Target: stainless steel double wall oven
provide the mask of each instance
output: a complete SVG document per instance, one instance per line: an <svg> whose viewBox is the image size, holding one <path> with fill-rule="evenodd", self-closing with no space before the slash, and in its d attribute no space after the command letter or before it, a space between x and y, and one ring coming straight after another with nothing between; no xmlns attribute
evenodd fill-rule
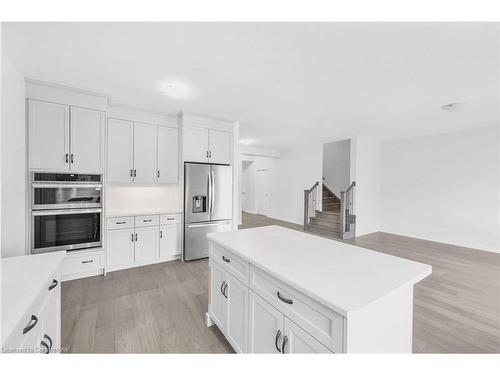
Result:
<svg viewBox="0 0 500 375"><path fill-rule="evenodd" d="M102 174L49 173L31 172L31 228L30 249L32 254L63 250L75 250L102 246Z"/></svg>

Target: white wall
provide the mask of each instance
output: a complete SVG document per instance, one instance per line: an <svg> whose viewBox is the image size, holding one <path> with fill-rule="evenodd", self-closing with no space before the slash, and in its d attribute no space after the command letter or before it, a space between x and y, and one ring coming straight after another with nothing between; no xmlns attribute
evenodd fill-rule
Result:
<svg viewBox="0 0 500 375"><path fill-rule="evenodd" d="M499 252L499 199L498 128L490 127L431 136L384 142L381 148L382 174L381 194L381 231L491 251Z"/></svg>
<svg viewBox="0 0 500 375"><path fill-rule="evenodd" d="M351 153L352 157L351 168L351 172L352 180L356 182L354 205L354 209L356 216L356 236L360 236L366 234L379 231L380 193L380 142L376 139L365 137L360 137L352 140L351 145Z"/></svg>
<svg viewBox="0 0 500 375"><path fill-rule="evenodd" d="M345 140L323 144L323 184L340 198L340 192L346 190L349 186L351 182L350 169L350 149L351 141L349 140Z"/></svg>
<svg viewBox="0 0 500 375"><path fill-rule="evenodd" d="M27 147L25 116L25 83L23 75L18 71L7 57L3 53L2 58L2 145L1 154L2 183L1 200L2 208L1 213L2 217L1 222L1 253L2 257L26 255L26 193L27 163L26 159Z"/></svg>

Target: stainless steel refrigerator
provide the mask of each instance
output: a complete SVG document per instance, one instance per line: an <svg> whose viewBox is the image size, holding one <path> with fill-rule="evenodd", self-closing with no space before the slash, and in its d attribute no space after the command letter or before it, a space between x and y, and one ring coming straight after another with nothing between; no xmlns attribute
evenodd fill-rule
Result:
<svg viewBox="0 0 500 375"><path fill-rule="evenodd" d="M206 235L210 233L231 230L232 205L232 170L230 166L192 163L185 163L184 168L184 239L183 260L188 261L208 257L208 241Z"/></svg>

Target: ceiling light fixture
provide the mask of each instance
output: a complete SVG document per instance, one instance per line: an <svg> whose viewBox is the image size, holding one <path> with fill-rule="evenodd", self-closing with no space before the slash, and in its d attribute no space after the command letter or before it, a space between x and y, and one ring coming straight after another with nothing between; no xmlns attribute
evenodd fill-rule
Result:
<svg viewBox="0 0 500 375"><path fill-rule="evenodd" d="M244 145L247 146L253 143L254 141L250 139L240 139L239 142Z"/></svg>
<svg viewBox="0 0 500 375"><path fill-rule="evenodd" d="M190 95L191 91L190 87L186 84L182 82L177 82L172 81L168 82L165 82L161 84L161 91L168 96L172 98L177 99L188 97Z"/></svg>
<svg viewBox="0 0 500 375"><path fill-rule="evenodd" d="M451 103L441 106L441 109L445 111L452 112L457 112L462 110L467 107L467 104L463 102L454 102L456 103Z"/></svg>

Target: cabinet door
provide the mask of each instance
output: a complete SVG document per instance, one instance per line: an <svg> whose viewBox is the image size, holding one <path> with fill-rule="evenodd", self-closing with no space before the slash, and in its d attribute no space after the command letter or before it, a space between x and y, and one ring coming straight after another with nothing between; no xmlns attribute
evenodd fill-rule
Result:
<svg viewBox="0 0 500 375"><path fill-rule="evenodd" d="M57 287L50 291L47 303L41 315L42 327L42 334L41 341L44 341L48 346L51 351L55 352L55 350L60 349L60 283Z"/></svg>
<svg viewBox="0 0 500 375"><path fill-rule="evenodd" d="M191 162L208 162L208 149L209 151L208 142L208 129L204 128L199 128L195 127L185 126L183 129L183 151L184 161Z"/></svg>
<svg viewBox="0 0 500 375"><path fill-rule="evenodd" d="M211 163L226 164L231 164L231 133L223 131L209 129L209 141L210 161Z"/></svg>
<svg viewBox="0 0 500 375"><path fill-rule="evenodd" d="M180 234L181 229L180 225L164 225L160 227L160 258L165 259L171 258L180 254L181 253L180 238L181 232Z"/></svg>
<svg viewBox="0 0 500 375"><path fill-rule="evenodd" d="M159 258L159 226L153 226L151 227L146 227L136 228L135 231L136 238L135 245L135 262L141 262L152 261Z"/></svg>
<svg viewBox="0 0 500 375"><path fill-rule="evenodd" d="M271 305L253 292L250 290L249 302L250 306L249 319L249 353L280 353L283 335L284 318L283 314L276 309Z"/></svg>
<svg viewBox="0 0 500 375"><path fill-rule="evenodd" d="M283 345L284 353L299 353L303 354L314 353L326 353L330 354L333 353L329 350L304 330L289 319L285 317L284 336L285 344Z"/></svg>
<svg viewBox="0 0 500 375"><path fill-rule="evenodd" d="M158 160L157 158L158 166L158 183L178 183L178 129L166 127L158 127L157 147L158 151Z"/></svg>
<svg viewBox="0 0 500 375"><path fill-rule="evenodd" d="M29 167L35 169L41 169L53 171L67 171L69 168L69 106L33 100L28 100L28 107L29 141Z"/></svg>
<svg viewBox="0 0 500 375"><path fill-rule="evenodd" d="M140 183L155 183L157 179L157 126L139 123L134 123L134 181Z"/></svg>
<svg viewBox="0 0 500 375"><path fill-rule="evenodd" d="M108 182L121 183L131 183L133 180L132 174L133 164L133 122L129 121L114 119L108 119L107 150L107 178Z"/></svg>
<svg viewBox="0 0 500 375"><path fill-rule="evenodd" d="M231 275L227 273L227 280L228 286L226 290L227 300L227 329L226 336L228 340L233 346L237 352L243 353L247 353L248 337L248 287L235 278Z"/></svg>
<svg viewBox="0 0 500 375"><path fill-rule="evenodd" d="M107 263L107 267L109 270L113 270L128 266L134 262L134 233L133 229L118 229L116 230L108 230L106 234L107 236L106 241L107 245L106 249Z"/></svg>
<svg viewBox="0 0 500 375"><path fill-rule="evenodd" d="M226 298L223 293L224 286L226 282L226 275L225 271L213 261L210 261L209 265L210 271L210 298L209 309L212 318L215 323L224 334L226 330L226 321L227 305Z"/></svg>
<svg viewBox="0 0 500 375"><path fill-rule="evenodd" d="M70 148L70 170L80 172L90 172L92 173L101 172L103 168L103 157L104 125L105 119L104 112L76 107L71 107Z"/></svg>

